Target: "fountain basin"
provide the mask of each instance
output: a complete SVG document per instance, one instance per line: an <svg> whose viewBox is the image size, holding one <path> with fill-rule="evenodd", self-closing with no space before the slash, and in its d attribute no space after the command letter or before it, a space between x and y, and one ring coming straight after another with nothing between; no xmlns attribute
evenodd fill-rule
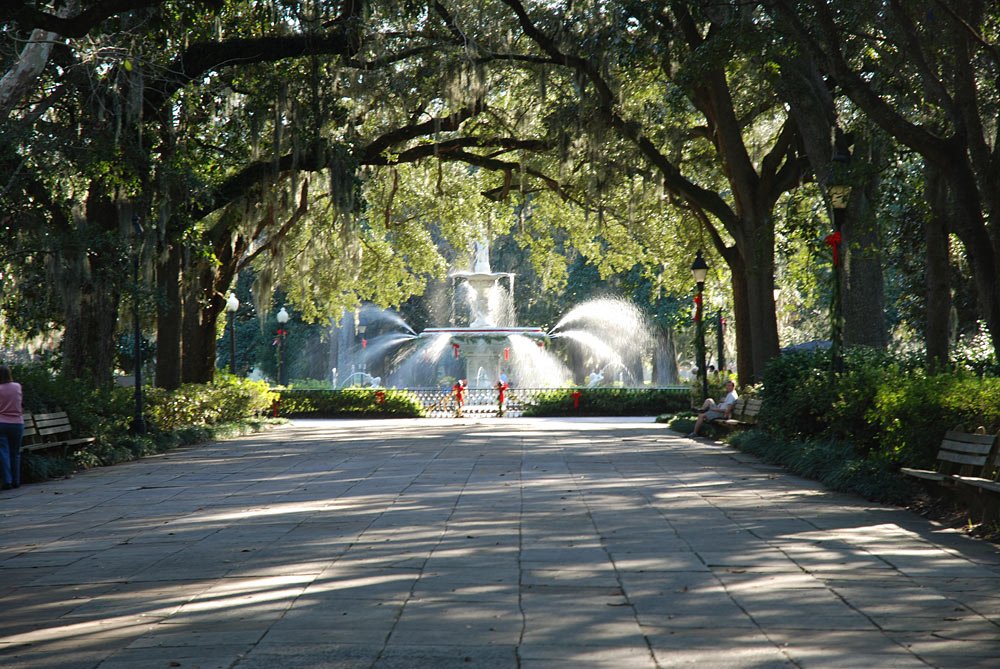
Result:
<svg viewBox="0 0 1000 669"><path fill-rule="evenodd" d="M477 338L505 338L513 335L547 337L546 332L540 328L536 327L452 327L448 328L427 328L418 334L418 338L445 335L456 337L467 336Z"/></svg>

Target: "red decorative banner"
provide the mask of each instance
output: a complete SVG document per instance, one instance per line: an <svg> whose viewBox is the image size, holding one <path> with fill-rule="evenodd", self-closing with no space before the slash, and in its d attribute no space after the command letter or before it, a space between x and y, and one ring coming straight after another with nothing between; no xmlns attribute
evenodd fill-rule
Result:
<svg viewBox="0 0 1000 669"><path fill-rule="evenodd" d="M582 392L578 391L574 391L571 395L573 402L573 406L574 410L579 410L580 404L580 400L582 396Z"/></svg>
<svg viewBox="0 0 1000 669"><path fill-rule="evenodd" d="M837 267L839 263L839 254L838 250L842 240L842 234L838 231L827 236L823 241L832 248L833 256L833 263L834 267Z"/></svg>

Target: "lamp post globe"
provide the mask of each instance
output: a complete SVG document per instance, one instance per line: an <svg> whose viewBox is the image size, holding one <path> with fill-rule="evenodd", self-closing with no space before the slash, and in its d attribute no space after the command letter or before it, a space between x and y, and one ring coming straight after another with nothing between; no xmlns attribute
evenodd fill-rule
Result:
<svg viewBox="0 0 1000 669"><path fill-rule="evenodd" d="M691 267L691 272L696 284L697 291L695 300L696 304L695 314L696 336L696 361L699 378L701 383L702 401L709 397L706 361L706 353L703 310L703 302L704 284L708 273L709 267L703 256L703 251L699 250Z"/></svg>
<svg viewBox="0 0 1000 669"><path fill-rule="evenodd" d="M239 308L240 302L233 292L230 294L226 302L226 310L229 315L230 335L230 371L235 376L237 375L236 354L236 340L235 315Z"/></svg>
<svg viewBox="0 0 1000 669"><path fill-rule="evenodd" d="M284 327L289 322L290 316L283 305L277 314L276 318L279 325L277 340L277 381L278 385L282 385L282 365L283 341L286 334Z"/></svg>

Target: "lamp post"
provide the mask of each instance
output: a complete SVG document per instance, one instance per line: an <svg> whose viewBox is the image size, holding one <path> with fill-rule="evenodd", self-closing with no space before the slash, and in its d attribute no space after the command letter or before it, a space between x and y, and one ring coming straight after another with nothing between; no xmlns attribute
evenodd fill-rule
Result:
<svg viewBox="0 0 1000 669"><path fill-rule="evenodd" d="M282 355L283 341L287 333L284 327L288 322L290 317L284 306L279 311L276 317L279 325L277 332L277 381L278 385L282 385Z"/></svg>
<svg viewBox="0 0 1000 669"><path fill-rule="evenodd" d="M360 341L361 352L360 366L362 373L367 372L366 356L367 340L365 336L366 334L367 327L363 322L357 326L357 330Z"/></svg>
<svg viewBox="0 0 1000 669"><path fill-rule="evenodd" d="M726 366L724 346L724 334L726 322L721 310L717 312L717 366L720 373Z"/></svg>
<svg viewBox="0 0 1000 669"><path fill-rule="evenodd" d="M235 317L240 304L239 299L231 292L226 302L226 310L229 315L230 335L230 371L235 376L237 375L236 352L236 340Z"/></svg>
<svg viewBox="0 0 1000 669"><path fill-rule="evenodd" d="M709 397L706 361L706 351L703 312L703 300L704 284L709 267L703 257L701 249L699 250L691 267L692 276L696 282L697 291L695 299L696 308L695 313L696 335L696 362L701 382L702 396L702 402Z"/></svg>
<svg viewBox="0 0 1000 669"><path fill-rule="evenodd" d="M831 288L830 318L831 322L831 371L835 374L843 371L843 315L841 290L842 284L841 277L842 273L840 251L843 240L843 228L852 187L847 179L847 171L851 158L848 142L842 130L838 127L835 132L834 149L832 158L833 168L828 187L834 230L824 241L831 247L833 266L833 284Z"/></svg>
<svg viewBox="0 0 1000 669"><path fill-rule="evenodd" d="M135 215L133 219L133 330L134 396L134 415L131 428L133 433L141 435L146 433L146 424L143 416L142 363L141 329L140 322L139 299L140 260L142 249L142 237L143 231L139 216Z"/></svg>

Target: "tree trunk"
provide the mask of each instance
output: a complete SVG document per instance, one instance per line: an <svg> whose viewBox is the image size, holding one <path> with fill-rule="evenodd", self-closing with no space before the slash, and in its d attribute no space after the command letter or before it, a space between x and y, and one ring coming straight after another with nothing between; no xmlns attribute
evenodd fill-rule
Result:
<svg viewBox="0 0 1000 669"><path fill-rule="evenodd" d="M115 361L115 337L121 293L121 251L116 240L129 237L120 223L119 209L101 182L93 182L86 201L86 218L76 223L83 228L69 231L69 238L60 245L60 275L58 279L62 294L66 325L62 345L62 371L71 378L87 380L98 387L110 384Z"/></svg>
<svg viewBox="0 0 1000 669"><path fill-rule="evenodd" d="M157 303L157 339L156 384L160 387L170 390L176 389L181 383L182 356L181 339L181 305L180 282L181 250L178 244L169 244L165 257L157 269L158 298Z"/></svg>
<svg viewBox="0 0 1000 669"><path fill-rule="evenodd" d="M774 279L773 240L767 249L754 245L757 257L748 264L746 291L748 318L748 335L751 340L751 365L745 376L741 370L740 379L742 384L761 382L767 364L780 354L777 332L777 322L774 303ZM742 355L739 361L742 365Z"/></svg>
<svg viewBox="0 0 1000 669"><path fill-rule="evenodd" d="M952 304L949 278L950 274L949 245L947 222L947 192L938 170L928 167L925 171L926 197L932 213L924 222L926 272L926 321L925 338L928 367L942 369L947 365L949 349L949 323Z"/></svg>
<svg viewBox="0 0 1000 669"><path fill-rule="evenodd" d="M215 274L206 260L189 258L186 269L183 273L182 342L183 351L181 370L183 383L209 383L214 379L215 365L217 320L224 307L225 300L215 290Z"/></svg>
<svg viewBox="0 0 1000 669"><path fill-rule="evenodd" d="M96 278L79 276L79 284L70 290L77 296L72 304L67 305L66 324L62 346L63 363L62 370L70 378L87 380L97 387L108 385L112 379L112 371L114 367L115 337L120 296L117 286L103 282Z"/></svg>
<svg viewBox="0 0 1000 669"><path fill-rule="evenodd" d="M884 350L887 344L884 302L884 285L882 267L882 258L878 222L869 204L881 185L877 170L870 170L863 186L855 188L850 199L844 229L842 287L842 302L844 322L843 341L846 346L864 346ZM868 165L878 165L880 157L871 145L859 143L854 150L854 157L862 156Z"/></svg>
<svg viewBox="0 0 1000 669"><path fill-rule="evenodd" d="M935 165L947 182L953 216L950 220L950 226L962 241L965 248L965 253L974 277L979 311L989 330L995 355L1000 360L1000 282L997 271L998 246L1000 242L997 232L991 230L984 219L986 204L977 187L974 172L962 155L956 155L949 165Z"/></svg>

